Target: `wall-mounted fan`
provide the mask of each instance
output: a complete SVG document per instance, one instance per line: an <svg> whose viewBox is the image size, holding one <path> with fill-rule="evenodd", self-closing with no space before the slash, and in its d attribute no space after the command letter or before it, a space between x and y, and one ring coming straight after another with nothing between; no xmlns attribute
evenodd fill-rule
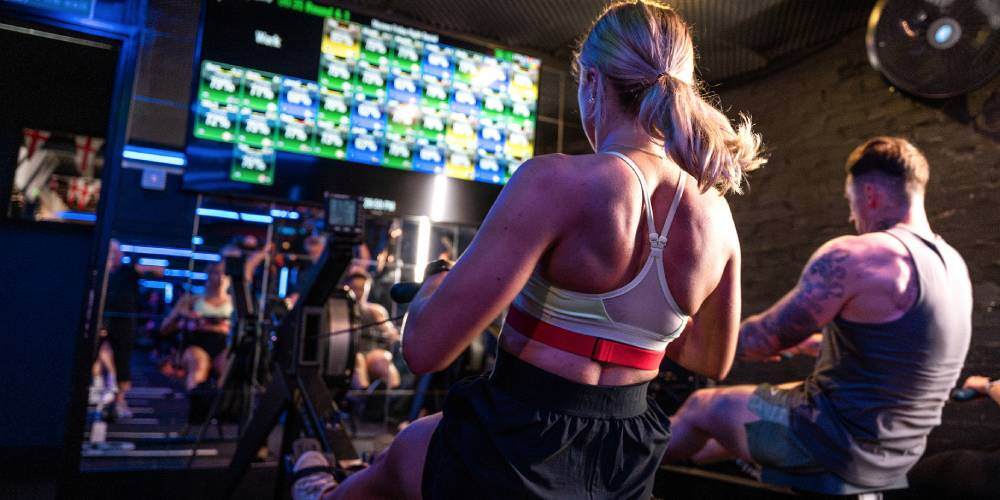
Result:
<svg viewBox="0 0 1000 500"><path fill-rule="evenodd" d="M1000 73L1000 0L879 0L869 19L866 43L870 63L893 84L905 91L921 97L939 99L962 95L985 84Z"/></svg>

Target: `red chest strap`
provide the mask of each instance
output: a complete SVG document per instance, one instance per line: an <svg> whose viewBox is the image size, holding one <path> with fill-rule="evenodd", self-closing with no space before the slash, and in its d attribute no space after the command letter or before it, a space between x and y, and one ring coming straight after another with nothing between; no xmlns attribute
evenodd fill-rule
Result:
<svg viewBox="0 0 1000 500"><path fill-rule="evenodd" d="M597 361L646 370L658 370L664 355L663 351L648 350L613 341L576 333L538 319L524 312L512 305L507 313L506 322L523 335L552 347Z"/></svg>

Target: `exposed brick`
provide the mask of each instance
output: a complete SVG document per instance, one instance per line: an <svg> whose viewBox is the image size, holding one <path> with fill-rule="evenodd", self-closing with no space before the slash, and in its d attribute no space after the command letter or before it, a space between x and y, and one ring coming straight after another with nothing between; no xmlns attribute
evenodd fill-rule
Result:
<svg viewBox="0 0 1000 500"><path fill-rule="evenodd" d="M740 111L750 113L770 153L770 164L751 176L749 193L731 200L743 247L744 314L759 312L782 296L795 282L807 257L823 242L835 236L854 232L847 220L848 210L843 197L843 161L853 148L871 136L884 134L906 136L924 151L932 167L927 203L933 229L964 255L976 290L972 344L963 375L984 374L1000 378L1000 258L997 251L1000 235L1000 144L948 116L937 106L926 104L895 91L867 62L860 30L795 66L738 87L715 88L731 117ZM1000 447L1000 409L984 400L972 403L948 404L942 426L931 435L930 451L956 447L981 448ZM798 359L776 364L737 364L727 383L781 382L804 377L812 367L810 361ZM970 96L969 103L983 102L983 95L999 85L1000 81Z"/></svg>

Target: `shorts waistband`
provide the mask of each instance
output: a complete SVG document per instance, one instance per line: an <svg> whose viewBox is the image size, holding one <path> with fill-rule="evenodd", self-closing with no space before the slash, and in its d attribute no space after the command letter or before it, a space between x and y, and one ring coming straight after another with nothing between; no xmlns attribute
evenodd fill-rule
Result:
<svg viewBox="0 0 1000 500"><path fill-rule="evenodd" d="M639 415L647 411L647 399L648 381L624 386L602 386L577 383L558 376L524 361L500 348L495 367L489 379L491 384L527 404L551 411L569 413L592 418L625 418Z"/></svg>

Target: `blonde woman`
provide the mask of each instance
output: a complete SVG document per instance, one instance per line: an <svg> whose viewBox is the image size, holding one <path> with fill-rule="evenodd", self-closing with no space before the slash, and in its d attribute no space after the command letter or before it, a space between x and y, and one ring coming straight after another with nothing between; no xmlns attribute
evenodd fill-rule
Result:
<svg viewBox="0 0 1000 500"><path fill-rule="evenodd" d="M171 311L161 326L161 333L168 334L179 331L183 332L183 348L181 361L186 373L186 388L190 391L208 380L213 369L220 374L224 371L225 354L233 309L232 297L229 292L229 279L224 272L224 264L218 263L209 266L206 271L207 277L204 295L187 295L181 298Z"/></svg>
<svg viewBox="0 0 1000 500"><path fill-rule="evenodd" d="M316 474L300 479L295 488L296 497L359 498L649 498L654 476L669 438L669 419L646 395L664 353L691 370L716 378L724 377L732 363L740 314L740 255L737 235L724 193L739 192L746 171L759 165L758 142L745 119L736 129L724 115L702 98L694 73L694 51L688 28L673 9L652 1L614 3L598 18L578 52L579 102L584 129L595 153L577 156L547 155L527 161L504 189L468 250L449 271L445 265L433 265L403 327L403 354L412 371L421 373L444 369L508 306L495 371L490 375L453 386L442 413L423 418L406 428L370 467L334 487L332 477ZM323 462L316 453L302 456L299 468Z"/></svg>

